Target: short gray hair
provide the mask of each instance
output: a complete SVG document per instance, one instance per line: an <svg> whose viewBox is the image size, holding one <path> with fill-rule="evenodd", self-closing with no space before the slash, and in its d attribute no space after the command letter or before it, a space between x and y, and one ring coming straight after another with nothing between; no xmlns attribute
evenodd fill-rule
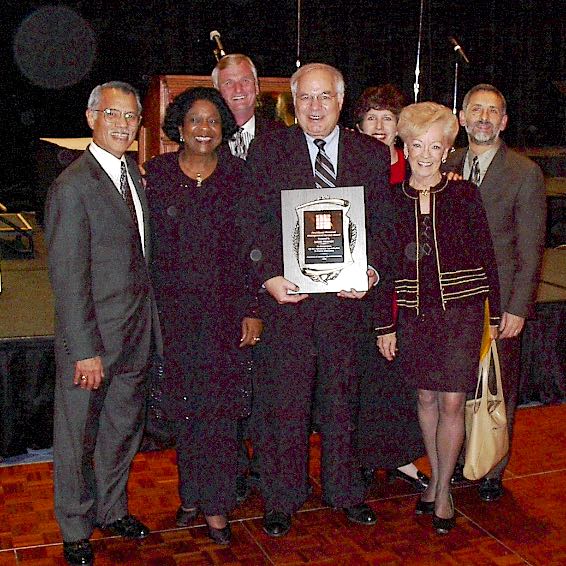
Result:
<svg viewBox="0 0 566 566"><path fill-rule="evenodd" d="M504 96L499 89L494 86L490 84L485 83L481 83L471 88L466 94L463 101L462 108L465 111L469 103L470 97L476 92L480 91L484 91L491 92L497 95L500 99L502 103L502 107L503 115L506 115L506 109L507 105L506 100Z"/></svg>
<svg viewBox="0 0 566 566"><path fill-rule="evenodd" d="M132 94L135 96L138 112L140 115L142 112L142 106L139 93L135 88L128 83L121 81L110 81L97 86L93 89L89 97L87 105L87 109L95 109L99 105L103 90L108 89L117 89L125 93Z"/></svg>
<svg viewBox="0 0 566 566"><path fill-rule="evenodd" d="M238 65L242 63L247 63L251 68L257 86L258 84L258 76L256 67L249 57L243 54L236 53L234 54L229 54L222 57L213 70L211 76L214 87L219 90L220 85L219 82L219 75L220 71L226 68Z"/></svg>
<svg viewBox="0 0 566 566"><path fill-rule="evenodd" d="M291 77L290 84L293 100L295 100L298 87L298 83L302 76L312 71L319 70L323 70L331 73L334 79L337 94L344 95L345 89L345 85L343 75L336 67L322 63L311 63L300 67Z"/></svg>

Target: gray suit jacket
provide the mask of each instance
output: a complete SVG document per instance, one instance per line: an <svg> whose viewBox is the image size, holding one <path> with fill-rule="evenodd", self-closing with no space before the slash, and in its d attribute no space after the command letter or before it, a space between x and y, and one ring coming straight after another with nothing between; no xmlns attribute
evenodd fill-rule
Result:
<svg viewBox="0 0 566 566"><path fill-rule="evenodd" d="M49 190L46 207L46 237L49 254L49 272L55 299L56 327L56 350L59 366L65 366L65 373L70 370L75 361L100 355L107 375L142 370L147 363L153 339L159 352L161 344L157 313L147 267L149 260L150 248L148 207L137 165L128 158L128 168L141 203L144 217L146 258L142 253L137 229L126 204L110 179L88 149L58 177Z"/></svg>
<svg viewBox="0 0 566 566"><path fill-rule="evenodd" d="M510 149L502 142L481 183L480 190L492 237L498 268L500 283L502 312L507 312L524 318L532 314L544 244L546 221L546 201L544 179L539 166L529 159ZM449 155L445 169L463 172L464 161L467 153L467 148L461 148Z"/></svg>

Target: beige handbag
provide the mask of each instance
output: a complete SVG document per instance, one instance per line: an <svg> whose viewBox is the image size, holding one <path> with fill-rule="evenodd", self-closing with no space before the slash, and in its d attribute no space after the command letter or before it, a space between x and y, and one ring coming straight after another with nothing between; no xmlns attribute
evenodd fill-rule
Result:
<svg viewBox="0 0 566 566"><path fill-rule="evenodd" d="M480 359L478 381L474 398L466 402L465 412L466 440L465 463L463 472L465 477L470 480L478 480L482 478L498 464L508 452L509 446L509 441L505 405L503 394L500 368L496 342L492 340L486 352ZM495 372L497 392L492 393L487 385L491 366Z"/></svg>

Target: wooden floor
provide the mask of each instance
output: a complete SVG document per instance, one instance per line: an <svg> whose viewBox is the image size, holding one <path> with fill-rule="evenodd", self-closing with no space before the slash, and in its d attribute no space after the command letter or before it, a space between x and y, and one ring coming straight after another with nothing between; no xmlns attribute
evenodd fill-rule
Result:
<svg viewBox="0 0 566 566"><path fill-rule="evenodd" d="M429 517L415 517L413 510L417 497L404 482L386 483L383 475L378 473L368 501L379 517L378 525L370 528L349 524L341 513L325 507L320 501L318 437L313 436L311 472L314 491L309 501L295 518L289 535L281 539L268 538L262 531L262 510L260 498L256 493L232 515L233 543L226 549L209 542L201 519L193 527L180 529L174 526L174 514L178 505L176 472L173 451L140 454L135 461L129 486L131 510L154 530L150 537L140 542L125 541L116 537L104 537L97 531L93 538L97 566L121 564L158 566L227 564L234 565L306 564L331 565L519 565L566 565L566 404L552 406L525 408L518 411L513 455L504 480L507 493L498 503L481 503L474 485L457 488L454 496L457 513L457 528L446 536L438 536L432 530ZM0 468L0 566L23 564L32 566L63 564L61 539L53 514L51 464L33 464Z"/></svg>

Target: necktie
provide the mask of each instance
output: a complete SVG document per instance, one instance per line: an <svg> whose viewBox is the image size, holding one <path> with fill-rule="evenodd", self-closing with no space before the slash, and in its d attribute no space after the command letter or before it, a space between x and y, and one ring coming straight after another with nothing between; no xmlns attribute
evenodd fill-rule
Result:
<svg viewBox="0 0 566 566"><path fill-rule="evenodd" d="M121 165L120 188L120 192L125 201L127 205L131 215L135 223L136 227L138 227L138 222L132 195L130 187L128 182L126 164L122 160Z"/></svg>
<svg viewBox="0 0 566 566"><path fill-rule="evenodd" d="M235 144L234 147L234 155L246 161L247 156L247 152L249 143L247 141L247 135L241 127L240 127L234 136L234 140Z"/></svg>
<svg viewBox="0 0 566 566"><path fill-rule="evenodd" d="M481 178L480 176L479 159L476 155L473 159L471 168L469 178L468 180L474 183L479 186Z"/></svg>
<svg viewBox="0 0 566 566"><path fill-rule="evenodd" d="M323 139L315 139L314 142L319 150L316 157L315 164L315 184L317 188L327 188L336 186L336 177L334 168L332 164L324 150L326 143Z"/></svg>

